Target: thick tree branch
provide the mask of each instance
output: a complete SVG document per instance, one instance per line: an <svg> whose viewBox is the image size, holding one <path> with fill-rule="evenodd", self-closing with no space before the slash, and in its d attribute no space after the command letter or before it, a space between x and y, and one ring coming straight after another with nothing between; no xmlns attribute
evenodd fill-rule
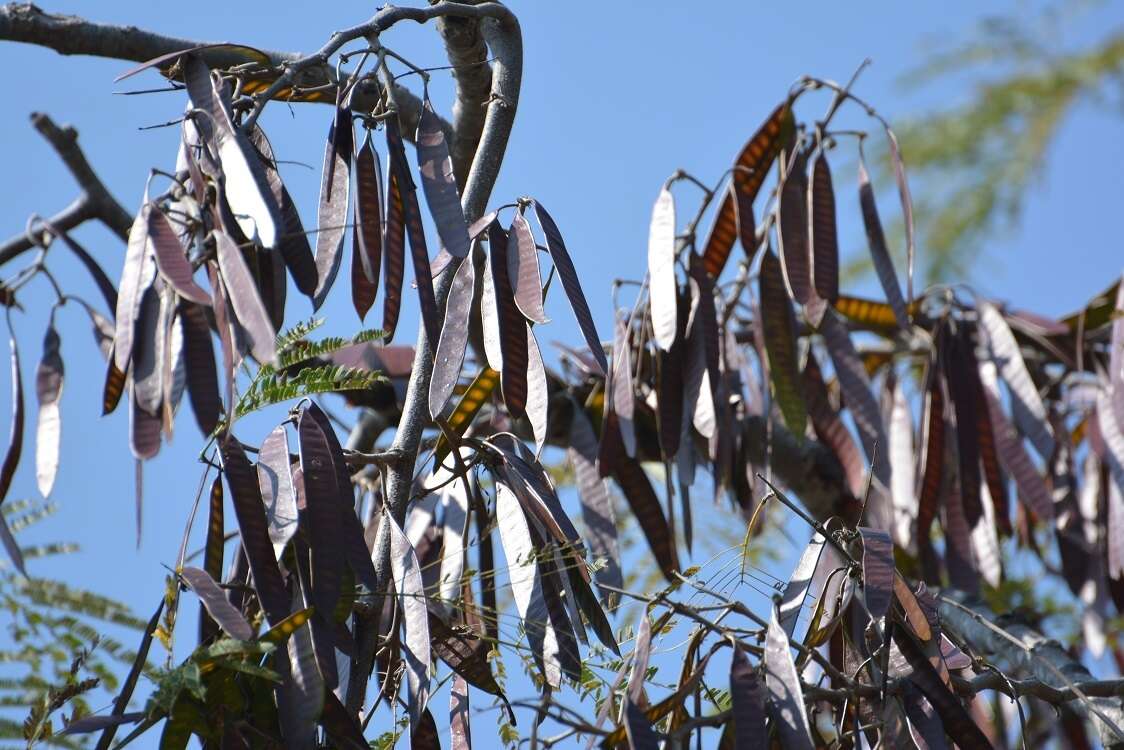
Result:
<svg viewBox="0 0 1124 750"><path fill-rule="evenodd" d="M482 33L480 19L445 16L437 20L437 28L444 42L449 63L453 66L453 74L456 85L456 97L452 112L454 130L458 136L450 149L459 189L464 189L470 167L478 146L485 119L485 110L492 84L492 69L487 63L488 49Z"/></svg>
<svg viewBox="0 0 1124 750"><path fill-rule="evenodd" d="M465 215L471 223L485 212L489 196L497 178L514 121L520 90L522 70L522 37L517 19L508 12L499 18L490 18L482 21L482 31L494 56L491 94L479 147L474 157L462 199ZM433 342L428 341L424 326L420 326L413 370L408 384L402 416L391 449L400 453L403 459L389 465L386 477L386 498L388 510L399 524L403 524L411 490L414 471L423 430L429 423L428 394L433 365ZM375 563L380 591L384 589L389 575L389 528L384 524L376 542ZM434 282L438 308L443 310L455 269L451 263Z"/></svg>
<svg viewBox="0 0 1124 750"><path fill-rule="evenodd" d="M88 162L77 141L78 132L71 126L58 127L47 114L34 113L30 116L32 124L54 149L76 180L81 190L79 196L67 207L49 219L50 223L63 231L69 231L88 219L98 219L123 240L127 240L132 218L110 193ZM35 246L25 234L19 234L0 245L0 266Z"/></svg>
<svg viewBox="0 0 1124 750"><path fill-rule="evenodd" d="M86 55L138 62L143 62L166 54L207 44L203 41L163 35L133 27L91 22L79 17L47 13L29 3L10 3L0 7L0 39L31 44L48 48L64 55ZM311 59L297 53L261 50L268 58L271 65L279 69L306 61L300 68L300 84L308 89L336 83L335 67L325 58ZM421 100L406 88L395 86L395 92L403 133L413 139L421 109ZM245 63L245 56L230 47L217 46L198 52L210 67L219 69ZM354 103L357 109L364 111L373 107L378 94L373 87L357 91ZM451 125L442 121L448 137L455 139ZM432 6L423 12L438 15ZM335 97L325 97L322 101L330 103ZM364 36L358 33L347 40ZM396 9L402 11L419 9Z"/></svg>
<svg viewBox="0 0 1124 750"><path fill-rule="evenodd" d="M1055 690L1067 691L1066 698L1077 713L1093 723L1104 746L1110 748L1124 748L1124 709L1119 698L1085 694L1083 698L1074 695L1073 686L1093 681L1090 672L1063 649L1059 643L1046 637L1026 624L999 617L984 604L956 591L943 591L940 600L941 625L980 654L1029 676Z"/></svg>

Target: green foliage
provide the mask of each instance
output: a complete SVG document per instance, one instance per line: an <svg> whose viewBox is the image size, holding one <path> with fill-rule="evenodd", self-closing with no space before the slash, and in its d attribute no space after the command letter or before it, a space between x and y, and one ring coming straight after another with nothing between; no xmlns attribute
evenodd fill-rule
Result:
<svg viewBox="0 0 1124 750"><path fill-rule="evenodd" d="M380 373L329 364L305 368L292 375L263 367L249 388L241 395L235 410L235 417L240 417L271 405L298 398L331 392L368 389L381 382L385 382L385 377Z"/></svg>
<svg viewBox="0 0 1124 750"><path fill-rule="evenodd" d="M895 124L914 190L921 276L932 281L967 277L986 237L1015 225L1022 213L1027 192L1046 164L1048 150L1068 115L1083 103L1104 107L1103 96L1117 85L1124 68L1124 32L1112 31L1095 44L1058 53L1060 29L1067 20L1064 13L1047 12L1036 18L1000 17L987 19L972 40L938 52L904 78L903 84L911 89L945 79L974 81L976 85L967 99ZM893 183L888 159L881 183L887 187ZM1072 10L1076 3L1063 4L1064 10Z"/></svg>
<svg viewBox="0 0 1124 750"><path fill-rule="evenodd" d="M80 738L56 735L59 727L53 716L62 710L65 719L89 713L92 704L103 703L118 687L117 669L132 662L136 654L102 632L108 626L140 631L145 625L123 603L49 579L24 578L7 565L0 569L0 606L7 615L7 635L11 645L0 653L0 739L59 747L84 747ZM14 533L19 533L57 511L52 503L15 500L5 503L2 510ZM54 543L24 549L25 559L69 553L78 549L75 545ZM95 688L100 692L96 700L90 697Z"/></svg>
<svg viewBox="0 0 1124 750"><path fill-rule="evenodd" d="M367 389L386 380L381 373L329 364L302 365L351 345L370 342L383 336L379 330L365 330L352 337L328 337L318 341L309 341L306 337L322 325L324 320L315 318L298 324L277 336L277 366L264 365L259 368L247 390L241 395L235 408L235 419L268 406L290 400L330 392Z"/></svg>

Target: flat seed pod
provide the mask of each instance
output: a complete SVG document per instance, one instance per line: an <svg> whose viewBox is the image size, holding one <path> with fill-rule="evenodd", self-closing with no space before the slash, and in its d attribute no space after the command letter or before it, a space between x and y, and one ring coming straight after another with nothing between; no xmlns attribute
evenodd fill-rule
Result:
<svg viewBox="0 0 1124 750"><path fill-rule="evenodd" d="M161 323L161 303L159 291L153 283L143 292L134 330L134 340L132 362L133 396L139 407L151 415L159 414L164 392L162 379L163 373L161 366L165 341L165 331Z"/></svg>
<svg viewBox="0 0 1124 750"><path fill-rule="evenodd" d="M980 500L982 508L982 521L973 527L970 534L970 543L975 566L984 580L993 587L999 587L1002 580L1002 564L996 520L996 510L987 484L983 483L980 489Z"/></svg>
<svg viewBox="0 0 1124 750"><path fill-rule="evenodd" d="M23 386L20 369L18 349L14 335L10 335L9 339L11 362L12 413L9 443L3 463L0 467L0 505L6 499L22 453L24 426L25 420ZM4 519L0 515L0 533L3 537L3 542L17 570L24 574L23 557Z"/></svg>
<svg viewBox="0 0 1124 750"><path fill-rule="evenodd" d="M141 406L138 399L134 388L130 395L129 427L130 447L135 458L139 460L146 460L155 457L160 450L162 421L160 417L150 413ZM138 490L138 501L140 495Z"/></svg>
<svg viewBox="0 0 1124 750"><path fill-rule="evenodd" d="M444 602L455 602L460 594L466 549L466 525L469 508L469 492L464 481L454 481L441 492L443 512L442 525L442 553L439 569L439 597ZM471 458L467 450L462 449L461 453L464 458Z"/></svg>
<svg viewBox="0 0 1124 750"><path fill-rule="evenodd" d="M912 539L912 521L917 509L917 500L913 422L909 405L902 388L895 378L889 387L888 455L892 469L890 490L895 511L894 540L899 546L908 547Z"/></svg>
<svg viewBox="0 0 1124 750"><path fill-rule="evenodd" d="M741 647L735 645L730 670L730 690L735 730L735 750L764 750L767 746L767 737L765 705L766 698L764 686Z"/></svg>
<svg viewBox="0 0 1124 750"><path fill-rule="evenodd" d="M548 433L549 389L545 367L539 347L530 326L526 326L528 360L527 385L528 392L525 412L528 420L531 424L537 453L541 453L546 443Z"/></svg>
<svg viewBox="0 0 1124 750"><path fill-rule="evenodd" d="M222 369L224 377L224 398L226 405L227 424L231 423L234 407L233 387L236 376L236 363L232 328L226 294L217 264L208 264L208 271L214 298L213 309L222 358Z"/></svg>
<svg viewBox="0 0 1124 750"><path fill-rule="evenodd" d="M996 443L996 448L1001 464L1014 480L1019 501L1043 521L1054 520L1054 503L1043 476L1035 465L1022 440L1002 409L995 363L990 360L979 361L978 370L988 413Z"/></svg>
<svg viewBox="0 0 1124 750"><path fill-rule="evenodd" d="M218 376L210 330L203 307L194 303L184 300L179 303L178 318L183 337L187 389L194 416L199 427L205 435L212 435L222 411L222 402L219 393Z"/></svg>
<svg viewBox="0 0 1124 750"><path fill-rule="evenodd" d="M795 330L795 320L782 275L779 261L771 251L766 249L763 255L759 279L762 321L769 371L774 397L779 405L787 428L798 439L804 435L807 416L806 406L799 384Z"/></svg>
<svg viewBox="0 0 1124 750"><path fill-rule="evenodd" d="M287 294L287 282L284 263L278 250L255 249L251 254L256 263L260 292L269 317L271 328L276 331L283 331Z"/></svg>
<svg viewBox="0 0 1124 750"><path fill-rule="evenodd" d="M623 581L614 507L606 485L597 470L596 461L598 449L597 438L583 408L574 401L567 450L567 455L574 474L582 509L583 518L588 532L587 540L594 558L604 560L605 564L599 567L594 574L599 585L615 588L623 588ZM613 608L620 595L610 589L601 589L601 599L607 608Z"/></svg>
<svg viewBox="0 0 1124 750"><path fill-rule="evenodd" d="M1011 407L1015 423L1028 438L1043 458L1049 460L1053 453L1054 440L1046 418L1046 409L1030 375L1016 340L1002 314L989 302L980 299L977 305L980 330L1003 380L1007 383L1012 399Z"/></svg>
<svg viewBox="0 0 1124 750"><path fill-rule="evenodd" d="M115 317L116 324L115 329L114 364L117 369L123 372L127 371L132 356L135 321L144 289L147 288L149 280L143 279L148 245L148 213L150 209L146 197L129 231L129 240L127 244L124 266L120 280Z"/></svg>
<svg viewBox="0 0 1124 750"><path fill-rule="evenodd" d="M109 359L103 384L102 399L102 416L107 415L115 410L123 394L126 383L126 374L117 368L113 360L114 349L110 348Z"/></svg>
<svg viewBox="0 0 1124 750"><path fill-rule="evenodd" d="M922 428L921 481L918 497L916 535L920 549L923 567L927 575L936 575L936 571L932 569L933 555L930 537L931 527L940 506L944 471L945 449L945 387L939 347L930 359L924 404ZM938 331L936 346L940 346L942 338Z"/></svg>
<svg viewBox="0 0 1124 750"><path fill-rule="evenodd" d="M832 304L835 311L859 328L871 330L884 335L893 336L898 329L897 319L893 309L890 305L872 300L840 294Z"/></svg>
<svg viewBox="0 0 1124 750"><path fill-rule="evenodd" d="M207 529L203 553L204 554L203 569L212 580L222 580L225 537L224 500L222 477L218 475L212 482L209 494ZM199 640L201 644L214 639L218 634L218 626L213 618L208 615L205 603L200 616L199 627L200 635ZM224 592L223 598L227 599Z"/></svg>
<svg viewBox="0 0 1124 750"><path fill-rule="evenodd" d="M1107 576L1116 579L1124 578L1124 503L1121 499L1121 489L1124 485L1124 434L1115 418L1112 401L1111 387L1106 384L1098 397L1096 411L1098 423L1104 446L1102 459L1108 468L1115 490L1111 485L1107 494L1107 527L1105 536L1107 549Z"/></svg>
<svg viewBox="0 0 1124 750"><path fill-rule="evenodd" d="M60 352L60 339L52 321L44 337L43 353L36 375L36 391L39 409L36 444L36 475L40 493L45 497L50 495L58 471L61 430L59 406L63 385L64 367Z"/></svg>
<svg viewBox="0 0 1124 750"><path fill-rule="evenodd" d="M817 296L833 304L839 296L839 261L835 198L830 168L825 153L821 151L814 162L808 200L810 218L814 286Z"/></svg>
<svg viewBox="0 0 1124 750"><path fill-rule="evenodd" d="M950 691L918 645L913 640L911 636L901 628L895 628L893 634L894 641L912 669L909 679L923 694L939 715L944 730L956 743L958 747L967 749L971 748L988 749L993 747L973 720L955 694Z"/></svg>
<svg viewBox="0 0 1124 750"><path fill-rule="evenodd" d="M254 357L262 364L272 364L276 357L276 334L241 251L229 236L221 232L214 232L220 272L228 293L228 298L238 318L238 322L249 338L249 345Z"/></svg>
<svg viewBox="0 0 1124 750"><path fill-rule="evenodd" d="M490 232L490 261L491 276L496 302L496 307L502 354L501 389L505 404L510 414L517 419L524 416L527 396L527 371L528 359L526 329L527 323L515 304L514 293L508 273L506 240L498 230L498 226L494 223Z"/></svg>
<svg viewBox="0 0 1124 750"><path fill-rule="evenodd" d="M690 322L690 334L693 338L697 332L702 338L708 378L706 385L709 389L712 406L716 422L723 421L728 402L724 394L724 377L722 371L720 342L721 336L714 296L715 292L712 279L707 275L700 257L692 253L689 257L688 265L690 276L697 286L698 294L697 308Z"/></svg>
<svg viewBox="0 0 1124 750"><path fill-rule="evenodd" d="M400 313L404 280L405 254L405 212L400 185L395 173L391 171L388 178L387 213L383 242L384 258L384 308L382 329L385 334L384 342L389 343L393 337Z"/></svg>
<svg viewBox="0 0 1124 750"><path fill-rule="evenodd" d="M878 213L873 190L864 164L860 159L859 172L859 199L872 260L888 302L894 313L898 326L904 330L908 330L909 319L900 286L886 242L884 233Z"/></svg>
<svg viewBox="0 0 1124 750"><path fill-rule="evenodd" d="M658 393L657 411L660 445L665 460L674 459L680 450L684 404L685 371L684 360L686 353L687 324L690 310L689 298L685 295L679 295L677 288L677 329L674 342L669 350L658 355L659 368L657 389Z"/></svg>
<svg viewBox="0 0 1124 750"><path fill-rule="evenodd" d="M969 528L974 528L983 516L980 494L980 459L978 437L976 426L978 412L983 409L983 405L976 403L977 388L975 384L977 365L966 327L962 323L950 340L952 345L946 359L948 383L957 425L956 435L961 503Z"/></svg>
<svg viewBox="0 0 1124 750"><path fill-rule="evenodd" d="M315 260L317 271L317 284L313 297L313 306L317 309L321 306L337 275L342 257L343 242L346 235L350 184L350 169L353 147L353 133L350 108L337 107L326 144L318 210L318 225Z"/></svg>
<svg viewBox="0 0 1124 750"><path fill-rule="evenodd" d="M284 425L280 425L269 434L261 445L256 468L267 520L267 531L273 546L275 556L279 561L286 545L298 529L298 513L289 452L287 431Z"/></svg>
<svg viewBox="0 0 1124 750"><path fill-rule="evenodd" d="M690 286L691 297L686 340L683 350L685 363L682 404L683 412L683 431L680 436L681 442L689 442L690 430L692 426L706 439L713 438L716 421L714 410L714 401L710 393L703 326L694 324L700 302L701 296L698 284L692 282ZM690 448L682 453L693 455Z"/></svg>
<svg viewBox="0 0 1124 750"><path fill-rule="evenodd" d="M427 610L422 582L421 568L413 548L401 529L389 514L383 514L382 521L390 528L391 552L391 570L398 599L399 610L403 619L404 636L402 646L403 654L406 662L411 724L415 731L429 697L430 641Z"/></svg>
<svg viewBox="0 0 1124 750"><path fill-rule="evenodd" d="M894 569L893 550L893 543L888 533L882 530L865 527L858 527L863 543L863 587L867 609L872 618L879 619L887 615L893 591Z"/></svg>
<svg viewBox="0 0 1124 750"><path fill-rule="evenodd" d="M379 180L381 169L368 132L366 138L356 157L356 184L357 196L354 209L354 230L351 267L352 300L358 315L362 321L376 299L382 256L382 198Z"/></svg>
<svg viewBox="0 0 1124 750"><path fill-rule="evenodd" d="M422 320L426 335L430 342L438 342L441 322L436 304L428 254L416 189L406 157L397 119L391 118L385 122L385 126L390 172L396 179L402 202L404 223L409 242Z"/></svg>
<svg viewBox="0 0 1124 750"><path fill-rule="evenodd" d="M609 384L610 398L606 399L606 407L611 408L616 418L616 425L626 453L630 458L636 456L636 438L633 418L635 409L632 376L633 371L630 346L628 340L628 330L623 320L617 318L612 352L613 358L613 369Z"/></svg>
<svg viewBox="0 0 1124 750"><path fill-rule="evenodd" d="M907 249L907 298L909 303L913 303L913 280L915 249L915 233L912 201L904 164L897 137L888 126L885 131L890 150L902 211Z"/></svg>
<svg viewBox="0 0 1124 750"><path fill-rule="evenodd" d="M243 234L270 249L276 245L281 224L280 211L274 200L262 163L250 141L232 121L227 93L221 90L221 82L212 75L205 62L198 55L190 54L181 59L188 92L194 106L205 111L210 116L196 119L197 126L209 146L216 155L221 166L225 197Z"/></svg>
<svg viewBox="0 0 1124 750"><path fill-rule="evenodd" d="M626 686L626 692L629 699L638 704L642 701L651 651L651 622L646 612L641 614L639 624L634 641L634 648L632 656L632 661Z"/></svg>
<svg viewBox="0 0 1124 750"><path fill-rule="evenodd" d="M737 206L752 206L753 201L768 173L770 167L783 145L790 140L795 128L795 120L790 103L786 100L773 111L765 122L743 147L735 162L733 174L733 183L739 195L737 203L730 197L724 200L715 218L713 227L706 243L703 258L706 269L711 278L717 279L727 262L737 231Z"/></svg>
<svg viewBox="0 0 1124 750"><path fill-rule="evenodd" d="M382 248L383 202L382 187L380 179L382 172L379 157L372 144L369 130L356 157L356 180L357 198L355 207L358 230L357 236L361 250L358 255L364 275L377 289L381 264Z"/></svg>
<svg viewBox="0 0 1124 750"><path fill-rule="evenodd" d="M463 677L456 675L452 681L450 689L450 734L452 750L470 750L471 746L469 697L467 684Z"/></svg>
<svg viewBox="0 0 1124 750"><path fill-rule="evenodd" d="M443 246L450 255L457 258L467 258L470 249L468 228L456 184L456 180L447 142L439 120L428 98L424 102L419 119L416 140L418 165L425 197Z"/></svg>
<svg viewBox="0 0 1124 750"><path fill-rule="evenodd" d="M831 310L822 319L820 327L842 391L844 400L856 424L867 458L874 461L874 474L885 487L889 487L891 482L891 467L885 456L884 448L876 457L876 446L886 446L886 441L882 417L878 403L872 392L869 378L846 329Z"/></svg>
<svg viewBox="0 0 1124 750"><path fill-rule="evenodd" d="M266 179L275 202L280 212L281 232L276 246L298 290L310 298L315 295L318 278L316 265L310 244L298 211L280 176L272 147L259 125L255 127L249 138L261 156Z"/></svg>
<svg viewBox="0 0 1124 750"><path fill-rule="evenodd" d="M361 232L359 219L356 213L353 229L352 256L351 265L351 289L353 305L361 321L365 320L365 316L372 306L377 295L377 285L371 283L366 273L362 259L363 251L360 236Z"/></svg>
<svg viewBox="0 0 1124 750"><path fill-rule="evenodd" d="M488 366L498 372L502 370L503 364L502 350L498 308L492 272L492 259L490 254L486 254L484 261L480 307L485 358Z"/></svg>
<svg viewBox="0 0 1124 750"><path fill-rule="evenodd" d="M470 315L474 296L475 278L474 265L470 259L460 263L456 270L448 293L443 327L437 345L429 392L429 407L431 416L435 419L443 412L460 377L467 345Z"/></svg>
<svg viewBox="0 0 1124 750"><path fill-rule="evenodd" d="M211 296L196 284L193 277L193 269L171 223L158 206L152 204L147 212L147 231L154 254L156 265L161 275L180 296L198 304L207 305L211 304Z"/></svg>
<svg viewBox="0 0 1124 750"><path fill-rule="evenodd" d="M598 335L575 269L556 223L541 204L536 201L534 205L537 217L546 239L546 244L558 273L562 281L563 287L587 345L603 376L608 372L607 360Z"/></svg>
<svg viewBox="0 0 1124 750"><path fill-rule="evenodd" d="M315 727L322 714L325 703L326 685L317 662L310 619L311 608L306 607L300 584L295 585L291 599L294 615L276 624L270 633L285 626L295 626L285 640L285 648L275 652L274 667L283 679L276 689L279 724L286 746L306 750L313 750L317 747ZM295 620L301 612L306 613L297 625Z"/></svg>
<svg viewBox="0 0 1124 750"><path fill-rule="evenodd" d="M461 398L448 420L449 430L456 439L462 437L485 402L490 398L500 381L500 373L485 366L475 377ZM435 461L440 465L448 454L450 447L444 432L439 438L435 448Z"/></svg>
<svg viewBox="0 0 1124 750"><path fill-rule="evenodd" d="M675 267L676 247L676 223L674 197L666 186L661 189L653 209L649 228L648 251L648 263L650 306L654 336L657 346L664 351L669 351L676 340L678 307Z"/></svg>
<svg viewBox="0 0 1124 750"><path fill-rule="evenodd" d="M300 463L307 506L306 512L311 540L312 562L312 591L313 601L319 613L332 613L340 596L344 563L340 543L341 535L337 476L328 440L318 422L306 409L301 415L298 424Z"/></svg>
<svg viewBox="0 0 1124 750"><path fill-rule="evenodd" d="M765 683L771 699L771 711L778 736L784 748L813 748L809 724L798 674L789 649L789 640L779 621L775 607L772 612L766 634L764 662L765 668Z"/></svg>
<svg viewBox="0 0 1124 750"><path fill-rule="evenodd" d="M220 442L224 473L226 477L241 536L242 548L248 561L254 587L262 608L271 624L277 624L289 614L290 598L285 589L269 537L264 507L256 474L239 442L228 434Z"/></svg>
<svg viewBox="0 0 1124 750"><path fill-rule="evenodd" d="M282 221L279 208L275 205L261 162L253 152L253 148L240 130L228 122L221 130L218 140L218 154L223 170L223 194L240 229L246 237L259 243L268 250L277 246Z"/></svg>
<svg viewBox="0 0 1124 750"><path fill-rule="evenodd" d="M357 718L349 713L334 691L326 691L324 699L323 709L319 720L333 746L347 750L369 750L370 745L364 736L362 728ZM431 725L433 721L431 715L429 721ZM434 747L432 743L426 747Z"/></svg>
<svg viewBox="0 0 1124 750"><path fill-rule="evenodd" d="M337 538L347 562L358 581L372 591L378 589L377 576L371 557L371 553L364 539L364 531L355 512L355 499L350 469L347 465L342 446L327 415L316 403L310 403L304 411L317 422L327 442L336 476L336 482L338 493L338 509L340 517L340 532Z"/></svg>
<svg viewBox="0 0 1124 750"><path fill-rule="evenodd" d="M532 323L548 323L542 303L543 294L538 257L538 252L530 226L521 212L517 211L514 216L508 234L506 253L508 276L512 285L516 305L525 317Z"/></svg>
<svg viewBox="0 0 1124 750"><path fill-rule="evenodd" d="M613 469L613 476L620 487L665 577L670 583L675 581L673 573L679 570L679 562L673 534L664 514L658 498L647 475L637 460L625 457L618 461Z"/></svg>
<svg viewBox="0 0 1124 750"><path fill-rule="evenodd" d="M209 614L220 627L232 637L238 640L250 640L253 636L253 630L241 613L230 604L224 591L219 587L208 573L202 569L186 566L179 571L179 575L187 585L200 599Z"/></svg>
<svg viewBox="0 0 1124 750"><path fill-rule="evenodd" d="M507 699L493 675L488 656L492 646L469 627L453 627L430 609L428 617L428 625L433 653L444 662L459 676L478 689L502 699L506 705Z"/></svg>
<svg viewBox="0 0 1124 750"><path fill-rule="evenodd" d="M787 637L792 637L826 541L820 534L816 532L802 553L793 572L785 586L778 608L778 621Z"/></svg>
<svg viewBox="0 0 1124 750"><path fill-rule="evenodd" d="M802 384L810 419L818 440L830 448L844 470L849 491L857 498L861 497L865 486L866 464L851 433L843 422L841 416L831 404L821 370L813 352L809 352L802 375Z"/></svg>
<svg viewBox="0 0 1124 750"><path fill-rule="evenodd" d="M496 518L507 564L512 596L524 625L536 664L547 683L553 687L561 686L560 647L544 600L541 580L535 560L536 554L526 516L511 488L503 482L496 482Z"/></svg>
<svg viewBox="0 0 1124 750"><path fill-rule="evenodd" d="M806 159L801 149L789 155L785 177L782 183L777 211L778 223L779 248L782 270L789 293L795 301L803 305L811 302L813 293L808 232Z"/></svg>

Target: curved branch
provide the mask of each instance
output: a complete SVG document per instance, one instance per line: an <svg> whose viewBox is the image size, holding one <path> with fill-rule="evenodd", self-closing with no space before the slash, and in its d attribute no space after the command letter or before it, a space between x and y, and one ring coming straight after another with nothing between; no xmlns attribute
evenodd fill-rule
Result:
<svg viewBox="0 0 1124 750"><path fill-rule="evenodd" d="M482 34L481 23L478 19L445 16L437 20L437 29L443 39L448 59L453 68L456 92L452 113L456 138L452 144L451 155L458 188L464 190L470 167L478 146L485 119L485 109L492 86L492 69L487 63L488 49Z"/></svg>
<svg viewBox="0 0 1124 750"><path fill-rule="evenodd" d="M81 190L80 195L67 207L50 218L50 223L63 231L69 231L88 219L98 219L123 240L127 239L133 219L117 200L113 197L90 165L78 144L78 132L71 126L58 127L47 114L35 112L30 117L32 124L54 149L77 182ZM34 247L27 235L21 233L0 245L0 266Z"/></svg>
<svg viewBox="0 0 1124 750"><path fill-rule="evenodd" d="M939 598L939 611L942 625L974 650L990 659L1000 661L1044 684L1054 693L1054 697L1064 698L1079 715L1093 723L1104 746L1108 748L1124 748L1124 710L1118 697L1093 696L1086 693L1078 685L1095 684L1089 671L1056 642L1023 623L1004 621L984 604L959 592L945 590ZM1035 693L1045 698L1047 691L1040 690ZM1103 686L1097 685L1098 693Z"/></svg>
<svg viewBox="0 0 1124 750"><path fill-rule="evenodd" d="M0 7L0 39L45 47L64 55L85 55L138 62L144 62L176 51L204 46L208 42L164 35L134 27L92 22L79 17L48 13L29 3L10 3ZM404 132L412 139L421 109L421 100L406 88L395 85L395 95ZM336 69L323 58L304 63L301 69L301 84L310 88L336 84ZM245 57L228 46L219 45L197 52L210 67L219 69L245 63ZM272 65L280 70L311 59L298 53L262 50ZM367 89L356 93L355 106L360 109L373 107L377 94ZM442 124L448 136L453 137L453 127L443 120ZM325 97L322 101L332 103L335 97ZM424 11L431 14L437 6L432 6ZM417 9L395 9L401 11Z"/></svg>

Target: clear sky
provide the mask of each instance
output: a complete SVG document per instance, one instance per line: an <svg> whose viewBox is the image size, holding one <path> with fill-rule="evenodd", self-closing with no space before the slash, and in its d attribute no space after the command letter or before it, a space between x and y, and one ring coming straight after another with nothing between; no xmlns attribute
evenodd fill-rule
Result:
<svg viewBox="0 0 1124 750"><path fill-rule="evenodd" d="M611 329L610 280L643 276L650 207L663 180L680 166L711 182L728 167L737 150L802 73L844 80L865 56L874 60L856 89L891 120L966 96L961 78L914 90L896 84L900 74L921 62L934 41L963 38L984 14L1030 12L1036 4L997 2L908 3L885 0L858 3L662 2L516 2L510 3L521 20L525 47L523 86L517 121L492 203L532 194L549 207L567 239L603 336ZM136 550L133 527L133 462L127 448L127 410L98 419L103 366L80 310L64 311L61 329L67 376L62 408L62 464L52 498L61 506L57 517L26 535L25 541L76 541L84 551L61 560L31 562L35 574L57 576L122 600L147 614L160 596L165 564L172 564L199 475L199 433L185 408L175 441L145 468L146 501L143 545ZM129 212L137 209L149 168L174 166L177 129L136 129L177 118L187 97L177 93L124 97L113 92L162 85L154 72L114 85L129 63L88 58L65 58L46 50L0 42L0 69L5 70L6 103L0 114L0 236L21 232L30 213L52 215L76 196L72 179L26 119L35 110L76 126L90 162ZM1066 121L1027 203L1025 218L1013 232L988 243L973 280L984 292L1049 315L1073 310L1121 273L1120 251L1111 240L1124 189L1118 173L1124 157L1119 113L1104 107L1082 106ZM190 38L238 42L269 49L312 51L334 30L360 22L374 10L371 2L295 3L198 0L190 4L109 0L96 3L56 0L42 7ZM321 105L270 105L263 120L279 157L315 166L285 166L283 174L311 229L330 109ZM26 383L33 377L50 297L41 284L18 319ZM422 65L444 65L443 52L434 30L409 24L384 35L384 43ZM852 175L836 174L843 247L862 249ZM120 273L124 245L98 225L76 233L114 278ZM1064 39L1067 45L1099 39L1108 24L1124 22L1124 10L1115 4L1077 23ZM33 393L29 390L29 438L10 498L35 496ZM324 309L333 333L357 329L344 275ZM568 309L555 296L541 340L580 341ZM60 252L52 265L66 289L96 299L94 288L77 265ZM267 419L248 421L239 437L255 443L281 418L280 410ZM436 73L431 94L439 108L451 101L448 73ZM308 317L308 302L290 290L289 323ZM412 308L398 330L403 341L416 329ZM7 396L0 398L0 425L7 421Z"/></svg>

